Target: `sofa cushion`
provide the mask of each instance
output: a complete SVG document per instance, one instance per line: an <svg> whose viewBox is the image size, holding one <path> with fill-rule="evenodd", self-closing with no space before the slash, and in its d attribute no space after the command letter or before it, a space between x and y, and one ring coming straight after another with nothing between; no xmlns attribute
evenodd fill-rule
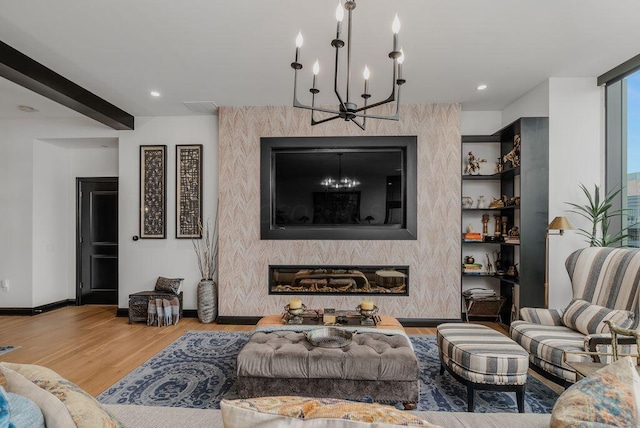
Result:
<svg viewBox="0 0 640 428"><path fill-rule="evenodd" d="M378 428L398 426L407 426L438 427L421 419L410 413L401 411L391 406L382 405L375 403L365 403L329 398L316 398L292 396L281 396L279 397L262 397L249 399L225 400L221 402L222 417L225 428L252 428L256 426L263 428L277 428L286 426L292 428L346 428L365 427Z"/></svg>
<svg viewBox="0 0 640 428"><path fill-rule="evenodd" d="M584 334L563 326L549 326L520 321L516 321L511 324L510 329L511 338L521 345L525 350L531 354L530 358L531 362L560 377L570 382L575 382L575 371L563 363L563 351L584 351ZM587 362L592 360L586 355L570 354L567 357L569 361L580 361Z"/></svg>
<svg viewBox="0 0 640 428"><path fill-rule="evenodd" d="M557 400L552 411L551 422L551 427L572 427L576 426L587 427L637 427L640 423L640 377L636 370L634 360L630 357L624 357L616 362L608 365L576 383L564 392Z"/></svg>
<svg viewBox="0 0 640 428"><path fill-rule="evenodd" d="M611 309L601 306L579 299L573 299L564 312L562 319L565 326L578 331L585 335L592 334L606 333L609 332L609 326L603 321L610 321L623 328L629 328L633 326L635 321L635 316L633 312L622 310Z"/></svg>
<svg viewBox="0 0 640 428"><path fill-rule="evenodd" d="M36 365L5 363L0 363L0 370L4 376L7 383L8 390L25 396L33 400L43 412L47 426L81 428L110 428L121 427L120 423L113 417L90 395L73 383L63 378L50 369Z"/></svg>

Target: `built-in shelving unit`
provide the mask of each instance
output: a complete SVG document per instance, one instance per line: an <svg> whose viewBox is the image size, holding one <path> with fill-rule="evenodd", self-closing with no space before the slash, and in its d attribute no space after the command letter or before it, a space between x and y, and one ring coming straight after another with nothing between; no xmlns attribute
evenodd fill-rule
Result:
<svg viewBox="0 0 640 428"><path fill-rule="evenodd" d="M483 265L480 273L467 274L462 268L461 281L462 292L471 288L488 288L507 299L500 312L503 323L508 324L512 318L517 317L521 307L542 307L544 303L544 272L545 236L548 219L548 118L520 118L492 135L462 136L462 196L473 199L472 207L461 207L462 243L461 259L463 264L467 256L472 256L476 262ZM470 151L477 160L481 160L479 171L469 174L465 170ZM517 162L504 161L504 156L513 149L515 140L519 139L519 158ZM468 227L482 234L482 241L468 241L463 238ZM501 207L488 207L492 200L504 198L508 203ZM514 231L516 227L519 234L519 242L503 242ZM518 276L507 275L509 266L517 266ZM496 260L499 256L503 269L496 274ZM478 207L478 199L482 196L486 207ZM483 216L489 219L486 229L483 225ZM490 262L494 270L491 274L486 270Z"/></svg>

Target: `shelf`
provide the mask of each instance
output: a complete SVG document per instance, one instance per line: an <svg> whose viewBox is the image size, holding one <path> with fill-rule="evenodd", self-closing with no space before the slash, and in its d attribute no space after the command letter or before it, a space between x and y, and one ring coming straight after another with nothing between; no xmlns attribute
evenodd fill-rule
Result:
<svg viewBox="0 0 640 428"><path fill-rule="evenodd" d="M512 206L503 207L495 208L462 208L462 211L506 211L511 210L520 209L520 205L516 206Z"/></svg>
<svg viewBox="0 0 640 428"><path fill-rule="evenodd" d="M505 275L487 274L486 273L478 274L462 273L462 276L468 278L472 277L485 278L492 278L496 279L513 284L519 284L519 278L510 277Z"/></svg>
<svg viewBox="0 0 640 428"><path fill-rule="evenodd" d="M498 173L483 175L466 175L464 174L461 176L462 180L469 181L497 181L503 178L512 178L515 176L520 175L520 166L516 166L518 167L506 169L502 172Z"/></svg>
<svg viewBox="0 0 640 428"><path fill-rule="evenodd" d="M486 244L497 245L514 246L518 246L521 244L517 243L495 242L485 241L465 241L463 238L462 243L463 244Z"/></svg>

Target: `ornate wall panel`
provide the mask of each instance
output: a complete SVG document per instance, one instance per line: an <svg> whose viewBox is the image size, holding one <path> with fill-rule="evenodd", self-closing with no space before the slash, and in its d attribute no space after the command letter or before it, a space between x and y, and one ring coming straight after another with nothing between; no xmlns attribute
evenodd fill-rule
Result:
<svg viewBox="0 0 640 428"><path fill-rule="evenodd" d="M176 238L201 238L202 214L202 165L203 145L176 145Z"/></svg>
<svg viewBox="0 0 640 428"><path fill-rule="evenodd" d="M402 105L400 121L369 120L365 133L351 123L338 120L313 127L310 126L309 112L291 107L221 107L219 113L219 295L219 313L223 316L254 316L280 312L291 296L268 295L269 265L344 265L348 264L371 265L409 265L411 274L410 295L403 297L375 297L375 303L383 313L402 318L453 319L461 316L460 280L460 211L461 189L459 167L461 157L459 104ZM339 136L343 135L416 135L418 139L418 239L414 241L304 241L260 240L260 137L303 136ZM339 309L354 309L360 302L361 296L318 296L304 296L304 303L311 308L333 307ZM381 112L388 111L389 106L382 106Z"/></svg>
<svg viewBox="0 0 640 428"><path fill-rule="evenodd" d="M166 238L166 145L162 145L148 146L144 145L140 147L140 238L149 238L162 239Z"/></svg>

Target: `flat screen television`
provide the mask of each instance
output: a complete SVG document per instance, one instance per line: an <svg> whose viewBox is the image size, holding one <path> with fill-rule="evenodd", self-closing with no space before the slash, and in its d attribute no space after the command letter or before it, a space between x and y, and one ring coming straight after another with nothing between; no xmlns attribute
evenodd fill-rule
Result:
<svg viewBox="0 0 640 428"><path fill-rule="evenodd" d="M295 137L261 138L261 239L382 240L414 240L417 236L417 152L415 136L377 136L373 137Z"/></svg>

